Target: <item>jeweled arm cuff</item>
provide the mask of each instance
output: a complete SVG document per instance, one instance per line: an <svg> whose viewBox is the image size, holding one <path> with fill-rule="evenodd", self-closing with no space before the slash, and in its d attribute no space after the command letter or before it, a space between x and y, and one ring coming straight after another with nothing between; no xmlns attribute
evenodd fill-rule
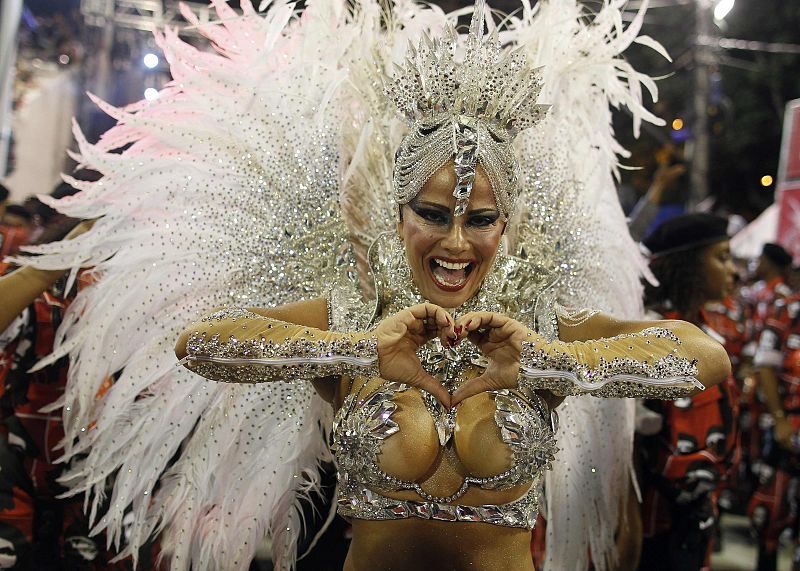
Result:
<svg viewBox="0 0 800 571"><path fill-rule="evenodd" d="M181 362L201 376L216 381L240 383L250 383L317 378L347 375L378 376L377 339L368 333L342 333L326 331L264 317L246 310L231 309L219 311L204 317L195 325L187 343L187 355Z"/></svg>
<svg viewBox="0 0 800 571"><path fill-rule="evenodd" d="M684 356L680 339L669 329L654 327L637 333L583 342L566 343L558 341L550 343L540 340L523 342L520 373L522 384L534 389L546 389L561 397L588 393L600 397L626 397L671 399L685 396L697 389L705 388L696 378L697 372L696 360Z"/></svg>

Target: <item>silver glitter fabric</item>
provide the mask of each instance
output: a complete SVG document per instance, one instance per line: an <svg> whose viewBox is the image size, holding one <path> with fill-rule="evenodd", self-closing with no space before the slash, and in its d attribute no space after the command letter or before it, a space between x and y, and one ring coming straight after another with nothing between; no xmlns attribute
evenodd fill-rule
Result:
<svg viewBox="0 0 800 571"><path fill-rule="evenodd" d="M570 344L561 342L523 341L520 374L528 386L535 389L545 389L561 396L567 396L587 393L601 397L631 397L672 399L686 396L697 389L704 390L704 386L696 380L697 372L696 360L680 355L681 341L673 332L663 328L648 328L638 333L620 335L609 338Z"/></svg>
<svg viewBox="0 0 800 571"><path fill-rule="evenodd" d="M182 361L192 370L207 379L235 383L253 383L277 381L288 379L305 379L347 375L378 376L377 339L373 336L322 331L267 318L240 308L233 308L215 312L204 317L201 322L226 322L230 324L245 323L243 333L253 329L257 332L245 338L234 334L195 332L190 335L186 345L187 355Z"/></svg>
<svg viewBox="0 0 800 571"><path fill-rule="evenodd" d="M540 71L529 65L521 50L502 50L497 34L484 37L484 0L479 0L475 5L470 29L463 46L463 61L456 60L459 37L449 25L441 37L433 40L424 35L417 48L410 47L403 64L396 66L394 76L386 82L386 93L409 123L409 130L396 154L393 183L395 202L404 205L415 197L425 183L447 160L454 159L457 179L453 195L456 199L455 216L466 212L474 180L477 161L486 169L498 207L505 218L510 218L518 191L518 167L512 143L516 134L540 121L549 106L536 103L542 86Z"/></svg>
<svg viewBox="0 0 800 571"><path fill-rule="evenodd" d="M332 448L339 466L340 492L340 503L352 508L357 504L364 488L387 491L412 490L428 501L451 504L465 493L470 485L493 490L500 490L523 484L537 482L553 460L556 449L554 433L556 423L544 401L530 390L492 392L496 407L495 420L500 430L502 441L510 446L513 456L512 466L504 472L488 477L466 476L460 488L454 493L446 497L434 496L425 491L419 482L406 481L389 475L378 467L378 455L383 441L401 429L391 418L397 407L392 398L410 388L396 383L385 383L369 395L349 394L334 420ZM441 447L450 441L455 423L455 410L449 413L434 399L429 399L432 405L429 409L439 429L439 419L445 420L450 426L439 430ZM529 488L527 494L529 503L535 500L535 490ZM530 509L536 511L536 504L531 504Z"/></svg>
<svg viewBox="0 0 800 571"><path fill-rule="evenodd" d="M399 431L399 425L390 418L398 407L391 398L397 393L407 390L407 386L394 383L389 383L360 401L356 394L350 394L344 400L340 411L348 411L344 414L338 413L335 417L333 427L333 439L331 447L336 457L341 479L347 481L350 474L355 475L366 485L384 488L388 480L391 486L390 478L378 468L377 456L380 452L382 441Z"/></svg>
<svg viewBox="0 0 800 571"><path fill-rule="evenodd" d="M539 482L534 482L529 492L513 502L497 505L464 506L432 501L418 501L393 499L363 487L354 487L340 494L338 501L338 512L347 517L371 520L390 520L414 518L450 522L480 522L503 526L530 529L534 527L538 513L539 493Z"/></svg>

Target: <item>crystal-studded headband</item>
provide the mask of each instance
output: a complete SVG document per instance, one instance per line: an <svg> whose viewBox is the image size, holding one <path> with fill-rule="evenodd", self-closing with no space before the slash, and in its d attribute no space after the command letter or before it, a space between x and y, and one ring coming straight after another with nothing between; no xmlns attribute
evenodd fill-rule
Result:
<svg viewBox="0 0 800 571"><path fill-rule="evenodd" d="M458 36L451 25L446 28L443 37L433 40L424 35L417 48L410 46L403 65L397 65L395 75L386 82L386 94L409 123L410 131L404 138L396 156L393 185L396 203L403 205L413 199L428 179L450 159L454 159L457 181L453 194L456 199L455 216L466 212L474 181L476 165L480 162L487 174L499 209L506 219L510 217L517 194L517 165L512 144L516 134L541 120L549 106L536 103L542 87L541 72L529 65L520 50L502 49L496 31L484 39L484 0L477 0L465 46L465 55L462 62L455 61Z"/></svg>

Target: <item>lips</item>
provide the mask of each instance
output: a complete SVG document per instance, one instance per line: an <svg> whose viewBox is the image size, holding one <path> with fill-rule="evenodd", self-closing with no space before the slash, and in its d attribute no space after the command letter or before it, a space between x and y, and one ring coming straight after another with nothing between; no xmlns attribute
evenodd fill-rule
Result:
<svg viewBox="0 0 800 571"><path fill-rule="evenodd" d="M434 283L439 289L450 292L462 290L466 285L475 266L474 262L470 260L457 260L436 257L429 260L428 265Z"/></svg>

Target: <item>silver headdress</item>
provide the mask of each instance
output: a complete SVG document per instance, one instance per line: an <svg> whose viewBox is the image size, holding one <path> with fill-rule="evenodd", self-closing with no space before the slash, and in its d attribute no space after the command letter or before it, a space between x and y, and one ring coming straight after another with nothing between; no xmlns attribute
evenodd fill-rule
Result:
<svg viewBox="0 0 800 571"><path fill-rule="evenodd" d="M457 182L453 195L456 199L455 216L461 215L466 211L474 180L478 160L487 173L498 207L506 219L510 218L518 191L518 167L511 144L517 133L536 124L550 106L536 103L543 84L540 70L530 66L521 50L502 49L496 31L484 38L484 0L477 0L462 62L456 62L457 34L450 24L446 27L442 38L432 40L425 34L416 49L410 44L404 65L397 65L394 77L387 82L386 93L411 126L396 155L393 181L394 199L399 204L406 204L415 197L428 179L449 160L454 158Z"/></svg>

